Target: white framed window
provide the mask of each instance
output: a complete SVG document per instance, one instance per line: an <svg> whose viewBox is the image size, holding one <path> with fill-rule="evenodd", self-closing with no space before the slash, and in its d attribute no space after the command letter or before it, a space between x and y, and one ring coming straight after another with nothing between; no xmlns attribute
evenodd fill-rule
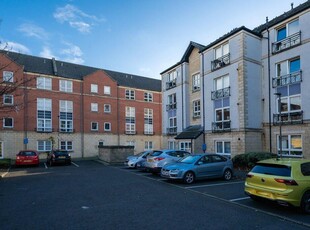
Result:
<svg viewBox="0 0 310 230"><path fill-rule="evenodd" d="M104 94L107 95L111 95L111 87L109 86L104 86Z"/></svg>
<svg viewBox="0 0 310 230"><path fill-rule="evenodd" d="M125 98L131 100L135 100L135 91L134 90L126 89L125 92Z"/></svg>
<svg viewBox="0 0 310 230"><path fill-rule="evenodd" d="M168 82L172 82L176 80L178 76L178 72L175 70L171 72L168 74Z"/></svg>
<svg viewBox="0 0 310 230"><path fill-rule="evenodd" d="M227 76L224 76L214 79L214 90L220 90L226 88L228 88L230 86L229 79L229 75L225 75Z"/></svg>
<svg viewBox="0 0 310 230"><path fill-rule="evenodd" d="M48 140L38 140L37 143L37 150L41 152L47 151L51 151L52 149L52 141Z"/></svg>
<svg viewBox="0 0 310 230"><path fill-rule="evenodd" d="M111 113L111 105L109 104L104 104L104 112L107 113Z"/></svg>
<svg viewBox="0 0 310 230"><path fill-rule="evenodd" d="M134 134L136 133L135 116L135 107L130 107L126 106L125 117L126 117L126 121L125 128L126 134Z"/></svg>
<svg viewBox="0 0 310 230"><path fill-rule="evenodd" d="M98 131L98 122L91 122L91 131Z"/></svg>
<svg viewBox="0 0 310 230"><path fill-rule="evenodd" d="M282 135L282 153L283 155L294 156L301 156L303 155L302 142L302 137L301 135L297 135L293 134L295 135ZM281 136L277 135L277 140L278 154L280 154L280 137Z"/></svg>
<svg viewBox="0 0 310 230"><path fill-rule="evenodd" d="M153 134L153 109L149 109L145 108L144 111L144 134Z"/></svg>
<svg viewBox="0 0 310 230"><path fill-rule="evenodd" d="M111 123L109 122L105 122L104 125L104 131L111 131Z"/></svg>
<svg viewBox="0 0 310 230"><path fill-rule="evenodd" d="M178 143L172 140L169 140L168 143L168 149L177 149L178 145L176 144Z"/></svg>
<svg viewBox="0 0 310 230"><path fill-rule="evenodd" d="M3 104L6 105L13 105L14 103L14 99L13 95L5 94L3 96Z"/></svg>
<svg viewBox="0 0 310 230"><path fill-rule="evenodd" d="M60 100L59 103L59 109L60 107L59 116L59 128L60 132L73 132L73 102L71 101Z"/></svg>
<svg viewBox="0 0 310 230"><path fill-rule="evenodd" d="M215 144L216 153L219 154L229 156L231 155L231 143L228 141L216 141Z"/></svg>
<svg viewBox="0 0 310 230"><path fill-rule="evenodd" d="M151 102L153 101L153 93L148 92L144 92L144 101Z"/></svg>
<svg viewBox="0 0 310 230"><path fill-rule="evenodd" d="M151 141L145 141L145 145L144 149L147 150L152 150L153 148L153 142Z"/></svg>
<svg viewBox="0 0 310 230"><path fill-rule="evenodd" d="M94 112L98 112L98 103L91 103L91 111Z"/></svg>
<svg viewBox="0 0 310 230"><path fill-rule="evenodd" d="M189 141L183 141L185 142L180 142L179 145L180 146L180 150L185 150L183 151L191 152L192 151L191 146L192 148L192 143Z"/></svg>
<svg viewBox="0 0 310 230"><path fill-rule="evenodd" d="M302 110L301 105L301 90L300 83L296 83L298 84L293 84L286 86L277 88L277 92L281 94L281 104L279 107L277 106L277 112L279 113L281 108L281 113L286 114L292 113L295 112L299 112ZM279 98L277 98L277 105L279 104Z"/></svg>
<svg viewBox="0 0 310 230"><path fill-rule="evenodd" d="M3 71L3 82L8 82L13 83L14 79L14 73L10 71Z"/></svg>
<svg viewBox="0 0 310 230"><path fill-rule="evenodd" d="M37 88L40 89L51 90L52 88L52 78L44 77L37 77L37 82L36 80L37 85Z"/></svg>
<svg viewBox="0 0 310 230"><path fill-rule="evenodd" d="M294 34L298 33L300 29L299 28L299 19L292 21L286 24L282 27L277 30L276 33L276 41L280 41Z"/></svg>
<svg viewBox="0 0 310 230"><path fill-rule="evenodd" d="M198 72L196 75L195 73L192 77L192 90L195 91L196 91L200 90L201 84L201 80L200 75Z"/></svg>
<svg viewBox="0 0 310 230"><path fill-rule="evenodd" d="M73 142L71 141L61 141L60 144L60 148L61 150L72 151L73 149Z"/></svg>
<svg viewBox="0 0 310 230"><path fill-rule="evenodd" d="M98 85L96 84L91 84L91 93L98 93Z"/></svg>
<svg viewBox="0 0 310 230"><path fill-rule="evenodd" d="M43 98L37 98L37 131L40 132L51 132L52 130L52 101L51 99Z"/></svg>
<svg viewBox="0 0 310 230"><path fill-rule="evenodd" d="M3 127L6 128L13 128L14 126L14 119L10 117L5 117L7 118L3 118Z"/></svg>
<svg viewBox="0 0 310 230"><path fill-rule="evenodd" d="M228 54L229 54L229 43L227 43L222 45L221 45L216 48L215 47L214 54L215 59L218 59Z"/></svg>
<svg viewBox="0 0 310 230"><path fill-rule="evenodd" d="M60 80L59 83L59 90L63 92L73 92L73 82L68 80Z"/></svg>
<svg viewBox="0 0 310 230"><path fill-rule="evenodd" d="M133 146L135 150L136 146L136 142L134 141L126 141L126 145L129 146Z"/></svg>
<svg viewBox="0 0 310 230"><path fill-rule="evenodd" d="M200 100L195 100L197 101L193 101L193 117L195 118L200 117Z"/></svg>

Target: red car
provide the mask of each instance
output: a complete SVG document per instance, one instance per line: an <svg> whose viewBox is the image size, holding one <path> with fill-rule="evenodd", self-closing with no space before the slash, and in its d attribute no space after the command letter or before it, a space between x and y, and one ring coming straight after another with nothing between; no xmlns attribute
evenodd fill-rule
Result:
<svg viewBox="0 0 310 230"><path fill-rule="evenodd" d="M15 164L16 166L25 165L34 165L38 166L39 164L39 155L37 151L31 150L22 150L24 151L20 151L16 156L16 160Z"/></svg>

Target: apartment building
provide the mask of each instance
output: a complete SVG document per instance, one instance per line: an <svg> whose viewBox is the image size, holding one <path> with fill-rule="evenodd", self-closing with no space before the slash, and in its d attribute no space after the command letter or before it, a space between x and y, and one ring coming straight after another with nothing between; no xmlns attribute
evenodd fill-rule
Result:
<svg viewBox="0 0 310 230"><path fill-rule="evenodd" d="M161 81L154 79L123 73L69 63L53 59L50 59L3 51L0 55L2 88L7 84L17 84L23 82L13 93L2 95L1 116L3 121L0 126L0 157L13 158L18 151L24 149L34 149L40 152L46 152L54 148L72 151L72 157L92 157L98 155L98 145L105 145L111 146L118 145L133 145L136 153L146 149L161 148L161 111L162 107L161 100Z"/></svg>
<svg viewBox="0 0 310 230"><path fill-rule="evenodd" d="M265 151L300 157L309 157L309 128L310 104L308 103L310 95L306 88L310 86L308 81L309 69L310 13L310 0L274 19L263 24L252 30L243 26L234 29L208 45L199 45L200 49L196 47L200 62L197 72L200 76L200 93L196 96L200 98L200 118L196 122L192 119L195 112L193 108L194 95L190 83L195 72L190 72L190 66L194 66L189 59L182 57L181 61L161 73L163 94L163 146L183 148L183 138L188 134L188 143L197 143L191 147L192 152L214 152L232 157L237 154L254 151ZM171 94L176 100L176 104L183 103L175 108L171 105L174 101L170 99ZM167 85L176 86L163 88ZM171 109L165 111L165 107ZM199 131L202 127L202 135Z"/></svg>

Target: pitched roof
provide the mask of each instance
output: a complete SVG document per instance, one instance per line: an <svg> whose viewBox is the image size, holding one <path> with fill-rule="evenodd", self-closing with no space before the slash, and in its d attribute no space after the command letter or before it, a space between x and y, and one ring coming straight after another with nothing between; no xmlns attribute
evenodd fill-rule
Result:
<svg viewBox="0 0 310 230"><path fill-rule="evenodd" d="M23 71L28 72L56 76L73 79L82 80L86 76L99 70L103 70L105 72L121 86L149 90L154 91L161 92L161 80L125 73L92 67L76 64L65 62L58 60L52 59L33 56L14 52L1 51L1 53L4 53L11 59L15 62L25 67ZM53 61L56 65L56 69L54 69Z"/></svg>
<svg viewBox="0 0 310 230"><path fill-rule="evenodd" d="M185 130L176 136L175 139L195 139L199 137L203 132L202 127L201 125L191 125L193 126L188 126Z"/></svg>

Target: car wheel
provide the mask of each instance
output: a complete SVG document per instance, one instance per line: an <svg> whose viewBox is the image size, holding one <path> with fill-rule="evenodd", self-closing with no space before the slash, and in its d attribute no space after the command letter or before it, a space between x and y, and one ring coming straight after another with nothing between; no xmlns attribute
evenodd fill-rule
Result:
<svg viewBox="0 0 310 230"><path fill-rule="evenodd" d="M228 181L232 179L232 171L230 169L226 169L224 172L223 176L224 180Z"/></svg>
<svg viewBox="0 0 310 230"><path fill-rule="evenodd" d="M301 208L304 213L310 214L310 191L306 192L303 196L303 197L301 201Z"/></svg>
<svg viewBox="0 0 310 230"><path fill-rule="evenodd" d="M190 184L194 182L195 178L195 176L193 172L187 172L184 176L183 180L186 184Z"/></svg>

